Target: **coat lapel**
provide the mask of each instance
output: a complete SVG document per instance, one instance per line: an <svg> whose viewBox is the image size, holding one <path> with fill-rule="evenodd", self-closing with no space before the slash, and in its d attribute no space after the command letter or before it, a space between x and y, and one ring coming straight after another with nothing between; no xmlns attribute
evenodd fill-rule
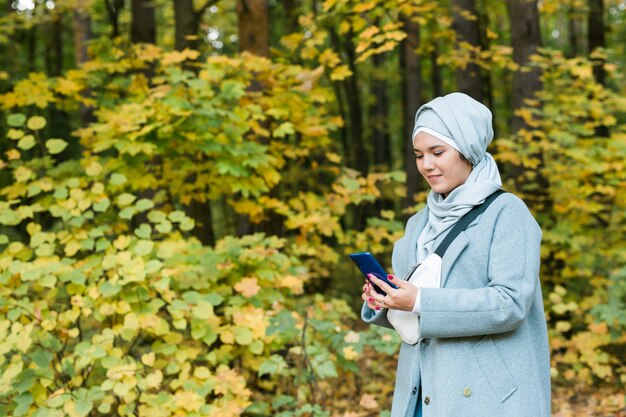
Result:
<svg viewBox="0 0 626 417"><path fill-rule="evenodd" d="M450 245L444 255L442 261L442 276L441 287L444 288L447 280L448 274L452 266L458 257L462 252L469 242L466 235L464 231L461 231L459 234Z"/></svg>

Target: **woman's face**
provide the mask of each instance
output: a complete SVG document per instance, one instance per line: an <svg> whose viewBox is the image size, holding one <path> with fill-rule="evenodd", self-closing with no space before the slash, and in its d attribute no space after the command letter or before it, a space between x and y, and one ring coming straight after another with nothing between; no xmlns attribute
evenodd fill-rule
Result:
<svg viewBox="0 0 626 417"><path fill-rule="evenodd" d="M461 154L455 149L439 139L425 132L420 132L415 137L413 141L417 167L419 172L427 181L433 191L446 196L453 190L464 183L467 179L472 169L471 164L461 158Z"/></svg>

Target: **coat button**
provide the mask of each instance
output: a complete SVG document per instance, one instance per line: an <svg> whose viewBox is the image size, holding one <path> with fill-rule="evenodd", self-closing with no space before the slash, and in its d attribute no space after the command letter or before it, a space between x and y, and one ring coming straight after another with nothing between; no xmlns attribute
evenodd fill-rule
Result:
<svg viewBox="0 0 626 417"><path fill-rule="evenodd" d="M424 339L422 343L427 346L428 346L430 342L429 343L429 339Z"/></svg>
<svg viewBox="0 0 626 417"><path fill-rule="evenodd" d="M428 396L427 395L424 399L424 403L427 405L429 405L431 401L430 397Z"/></svg>
<svg viewBox="0 0 626 417"><path fill-rule="evenodd" d="M471 395L471 389L468 387L467 387L463 389L463 395L466 397L470 397Z"/></svg>
<svg viewBox="0 0 626 417"><path fill-rule="evenodd" d="M412 391L412 395L415 395L416 394L418 389L416 388L418 387L413 387Z"/></svg>

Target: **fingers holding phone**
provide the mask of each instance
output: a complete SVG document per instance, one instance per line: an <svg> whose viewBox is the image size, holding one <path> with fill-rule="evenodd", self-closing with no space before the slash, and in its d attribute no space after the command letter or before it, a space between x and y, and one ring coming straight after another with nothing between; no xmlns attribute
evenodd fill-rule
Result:
<svg viewBox="0 0 626 417"><path fill-rule="evenodd" d="M373 296L376 305L382 308L386 308L398 310L408 311L412 310L418 295L419 288L409 282L401 280L390 274L387 279L394 282L395 288L390 286L384 281L375 276L371 276L370 279L386 293L386 296L382 297L378 295Z"/></svg>
<svg viewBox="0 0 626 417"><path fill-rule="evenodd" d="M362 299L366 302L369 308L373 310L380 310L380 306L376 303L376 299L374 298L376 294L376 293L372 288L371 284L369 282L365 282L363 289Z"/></svg>

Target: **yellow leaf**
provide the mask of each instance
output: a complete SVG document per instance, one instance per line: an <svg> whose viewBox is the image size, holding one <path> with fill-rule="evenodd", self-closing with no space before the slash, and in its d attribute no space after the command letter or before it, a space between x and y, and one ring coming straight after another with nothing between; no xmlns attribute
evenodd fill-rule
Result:
<svg viewBox="0 0 626 417"><path fill-rule="evenodd" d="M330 76L331 80L335 81L339 81L344 79L352 75L353 74L352 72L347 65L343 65L336 67L332 72Z"/></svg>
<svg viewBox="0 0 626 417"><path fill-rule="evenodd" d="M340 58L339 57L335 52L330 49L326 49L319 57L319 60L322 65L329 67L334 67L341 62Z"/></svg>
<svg viewBox="0 0 626 417"><path fill-rule="evenodd" d="M33 173L32 170L24 166L20 166L14 170L14 176L17 182L25 182L29 180Z"/></svg>
<svg viewBox="0 0 626 417"><path fill-rule="evenodd" d="M154 364L155 360L155 354L154 352L150 352L142 355L141 358L142 363L147 366L151 366Z"/></svg>
<svg viewBox="0 0 626 417"><path fill-rule="evenodd" d="M21 154L18 150L14 149L9 149L6 153L8 160L15 160L20 159L21 155Z"/></svg>
<svg viewBox="0 0 626 417"><path fill-rule="evenodd" d="M119 250L123 250L128 247L131 241L129 237L124 235L120 235L114 242L113 244L115 248Z"/></svg>
<svg viewBox="0 0 626 417"><path fill-rule="evenodd" d="M295 294L302 294L303 290L304 279L298 277L293 275L288 274L281 277L278 281L278 285L279 287L291 289Z"/></svg>
<svg viewBox="0 0 626 417"><path fill-rule="evenodd" d="M102 172L103 168L101 164L100 165L97 161L93 161L86 167L85 172L86 172L88 176L96 176L100 174Z"/></svg>
<svg viewBox="0 0 626 417"><path fill-rule="evenodd" d="M363 31L359 36L360 38L367 39L371 38L371 37L380 32L380 30L378 27L374 26L371 27Z"/></svg>
<svg viewBox="0 0 626 417"><path fill-rule="evenodd" d="M149 388L158 388L160 385L163 379L163 375L161 371L159 370L154 371L156 372L151 373L146 376L146 382Z"/></svg>
<svg viewBox="0 0 626 417"><path fill-rule="evenodd" d="M378 409L379 405L373 396L369 394L363 394L363 395L360 400L359 404L360 406L369 410Z"/></svg>
<svg viewBox="0 0 626 417"><path fill-rule="evenodd" d="M199 51L188 49L190 48L186 48L181 52L175 51L169 52L164 54L161 60L161 64L165 66L168 65L177 64L189 59L189 60L193 60L197 59L200 54Z"/></svg>
<svg viewBox="0 0 626 417"><path fill-rule="evenodd" d="M356 332L351 330L345 335L344 340L345 342L350 343L357 343L360 341L360 337L359 333Z"/></svg>
<svg viewBox="0 0 626 417"><path fill-rule="evenodd" d="M244 278L238 283L234 287L236 291L240 293L246 297L251 297L255 295L259 292L260 288L257 282L257 278Z"/></svg>
<svg viewBox="0 0 626 417"><path fill-rule="evenodd" d="M348 360L353 360L357 359L359 355L358 354L354 348L354 347L350 345L343 348L343 356Z"/></svg>

